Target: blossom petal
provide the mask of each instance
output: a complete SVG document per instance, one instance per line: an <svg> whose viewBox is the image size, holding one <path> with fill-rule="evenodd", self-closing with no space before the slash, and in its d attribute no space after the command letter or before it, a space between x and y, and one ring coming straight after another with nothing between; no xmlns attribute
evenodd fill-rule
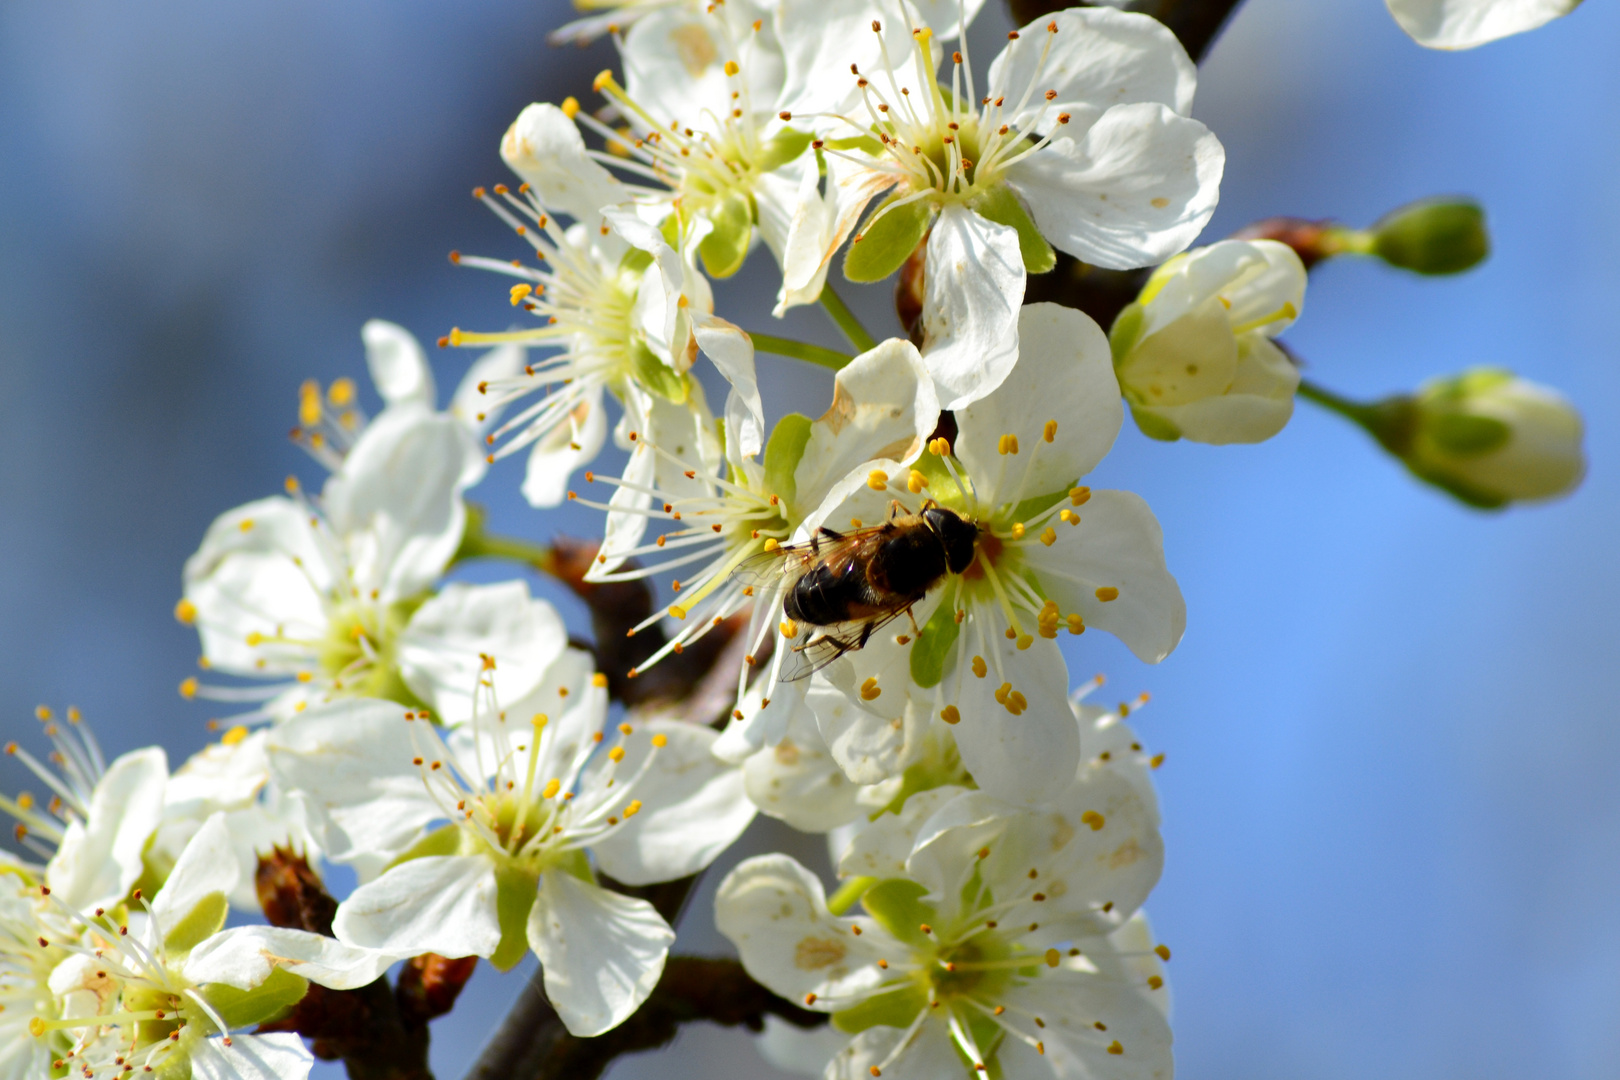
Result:
<svg viewBox="0 0 1620 1080"><path fill-rule="evenodd" d="M840 918L829 914L821 881L787 855L754 856L738 865L722 882L715 900L715 925L737 947L741 962L749 975L779 995L798 1002L811 992L821 997L858 995L874 990L886 977L876 963L880 958L906 956L908 951L872 920L864 917Z"/></svg>
<svg viewBox="0 0 1620 1080"><path fill-rule="evenodd" d="M245 990L256 988L278 967L332 989L355 989L377 980L399 956L389 953L356 947L322 935L295 929L255 925L229 928L206 939L186 956L183 971L186 978L194 983L221 983Z"/></svg>
<svg viewBox="0 0 1620 1080"><path fill-rule="evenodd" d="M1225 150L1203 124L1179 115L1163 105L1146 103L1114 106L1078 138L1063 135L1007 168L1006 179L1023 197L1043 236L1052 244L1087 263L1115 270L1158 264L1194 242L1216 208Z"/></svg>
<svg viewBox="0 0 1620 1080"><path fill-rule="evenodd" d="M600 384L594 384L582 393L567 414L566 422L559 422L536 441L527 458L522 493L531 506L543 509L563 503L573 472L596 458L606 440L607 423Z"/></svg>
<svg viewBox="0 0 1620 1080"><path fill-rule="evenodd" d="M143 873L143 849L161 820L168 771L166 755L160 747L151 747L126 753L114 761L93 789L87 819L70 823L44 875L55 896L64 904L81 910L113 906L124 899Z"/></svg>
<svg viewBox="0 0 1620 1080"><path fill-rule="evenodd" d="M493 403L489 395L480 388L485 382L515 377L523 368L528 352L522 345L506 344L490 350L472 363L454 393L446 411L455 417L476 436L494 426L505 407Z"/></svg>
<svg viewBox="0 0 1620 1080"><path fill-rule="evenodd" d="M1120 638L1137 657L1148 663L1159 663L1177 646L1185 629L1186 609L1178 584L1165 566L1162 529L1144 501L1132 492L1097 491L1078 510L1079 524L1053 526L1058 538L1053 545L1029 544L1024 548L1028 565L1038 576L1047 594L1065 615L1078 612L1087 627L1104 630Z"/></svg>
<svg viewBox="0 0 1620 1080"><path fill-rule="evenodd" d="M867 876L881 879L907 876L907 865L920 829L942 806L969 790L959 786L948 785L911 794L898 813L883 813L855 837L836 866L840 877Z"/></svg>
<svg viewBox="0 0 1620 1080"><path fill-rule="evenodd" d="M489 585L452 583L416 610L397 640L397 656L401 674L410 689L433 707L440 720L454 725L473 716L475 689L483 679L501 703L513 702L532 691L567 644L567 632L559 615L548 602L531 598L526 582L512 581ZM484 657L493 659L493 669L486 668Z"/></svg>
<svg viewBox="0 0 1620 1080"><path fill-rule="evenodd" d="M759 226L763 241L775 252L782 271L782 283L772 315L780 318L788 308L815 302L823 289L834 245L828 247L836 221L836 206L820 193L820 177L813 154L759 179Z"/></svg>
<svg viewBox="0 0 1620 1080"><path fill-rule="evenodd" d="M427 856L400 863L372 882L361 885L339 905L332 927L336 938L346 944L401 956L433 952L451 958L492 955L502 938L496 907L496 880L492 862L480 856Z"/></svg>
<svg viewBox="0 0 1620 1080"><path fill-rule="evenodd" d="M361 333L365 347L367 364L378 392L388 406L419 406L427 410L436 408L436 386L426 356L414 335L399 325L374 318L365 323Z"/></svg>
<svg viewBox="0 0 1620 1080"><path fill-rule="evenodd" d="M824 832L859 817L858 786L848 780L822 739L813 712L802 704L791 713L787 730L775 745L759 749L744 761L742 771L747 796L762 812L804 832Z"/></svg>
<svg viewBox="0 0 1620 1080"><path fill-rule="evenodd" d="M1019 357L1018 316L1025 290L1025 270L1016 229L988 220L963 205L951 204L943 208L927 241L924 301L922 315L923 359L934 381L941 409L958 409L991 393L1007 376Z"/></svg>
<svg viewBox="0 0 1620 1080"><path fill-rule="evenodd" d="M314 1058L297 1033L284 1032L265 1035L238 1034L230 1037L229 1046L223 1036L201 1039L191 1045L189 1053L190 1076L195 1080L305 1080L312 1069Z"/></svg>
<svg viewBox="0 0 1620 1080"><path fill-rule="evenodd" d="M1457 50L1473 48L1504 37L1534 29L1571 12L1579 5L1580 0L1386 0L1386 6L1399 24L1416 41L1427 48Z"/></svg>
<svg viewBox="0 0 1620 1080"><path fill-rule="evenodd" d="M871 1080L873 1069L880 1069L882 1076L891 1080L937 1080L941 1078L970 1075L956 1049L944 1017L931 1016L913 1031L885 1026L875 1026L860 1033L829 1063L823 1080Z"/></svg>
<svg viewBox="0 0 1620 1080"><path fill-rule="evenodd" d="M1157 102L1184 116L1190 112L1197 81L1196 69L1176 37L1164 24L1149 16L1101 7L1063 9L1023 27L991 64L988 81L993 95L1024 106L1018 113L1008 112L1006 121L1044 136L1059 126L1056 117L1063 112L1071 117L1065 133L1076 139L1114 105ZM1049 103L1044 96L1048 89L1056 94ZM1031 129L1029 124L1039 115L1042 120Z"/></svg>
<svg viewBox="0 0 1620 1080"><path fill-rule="evenodd" d="M152 901L152 911L166 932L189 915L198 903L215 893L228 897L237 886L240 869L226 824L226 815L221 811L211 815L185 846L170 873Z"/></svg>
<svg viewBox="0 0 1620 1080"><path fill-rule="evenodd" d="M754 351L751 339L741 328L716 316L694 313L692 317L694 335L700 348L730 385L725 414L728 440L737 439L737 452L746 457L755 457L764 446L764 410L755 373Z"/></svg>
<svg viewBox="0 0 1620 1080"><path fill-rule="evenodd" d="M591 845L600 867L614 879L636 886L691 875L707 866L744 831L755 815L755 808L746 796L741 771L720 761L711 751L718 734L711 729L679 721L654 720L636 724L634 733L624 741L625 757L612 767L618 776L634 776L649 753L653 755L651 767L623 797L633 796L643 806L608 837ZM663 735L666 745L655 749L651 745L652 736ZM587 789L598 786L587 779L581 786Z"/></svg>
<svg viewBox="0 0 1620 1080"><path fill-rule="evenodd" d="M959 433L954 451L970 473L979 502L994 507L1064 490L1095 467L1112 447L1124 415L1107 340L1100 328L1084 313L1048 302L1024 306L1019 319L1020 361L994 393L957 413ZM1008 433L1017 436L1018 451L1003 454L1001 438ZM1056 422L1054 441L1045 442L1047 424Z"/></svg>
<svg viewBox="0 0 1620 1080"><path fill-rule="evenodd" d="M529 943L543 966L546 994L571 1034L582 1037L594 1036L617 1026L639 1007L658 982L675 934L647 901L611 892L557 870L542 875L537 902L531 911L527 929Z"/></svg>
<svg viewBox="0 0 1620 1080"><path fill-rule="evenodd" d="M621 204L630 198L620 181L590 157L575 123L555 105L535 102L524 109L503 136L500 149L503 161L533 187L542 205L565 213L594 227L599 219L601 208Z"/></svg>
<svg viewBox="0 0 1620 1080"><path fill-rule="evenodd" d="M1025 651L995 631L1001 623L993 622L985 641L976 646L992 653L984 657L989 667L984 678L959 668L957 704L962 719L952 730L963 762L979 787L1009 802L1028 806L1053 797L1072 780L1080 758L1079 735L1067 702L1067 667L1055 641L1037 636ZM974 621L983 618L983 606L975 606ZM1014 705L1013 692L1022 696L1022 702Z"/></svg>
<svg viewBox="0 0 1620 1080"><path fill-rule="evenodd" d="M1083 1077L1104 1076L1121 1080L1161 1080L1172 1075L1171 1031L1163 1016L1127 982L1063 969L1009 988L1005 996L1007 1008L1016 1015L1040 1015L1047 1026L1039 1034L1046 1047L1044 1056L1016 1039L1004 1039L997 1056L1010 1080L1049 1080L1053 1077ZM1111 1053L1109 1047L1117 1042L1123 1053ZM1107 1034L1099 1037L1097 1026L1106 1026Z"/></svg>

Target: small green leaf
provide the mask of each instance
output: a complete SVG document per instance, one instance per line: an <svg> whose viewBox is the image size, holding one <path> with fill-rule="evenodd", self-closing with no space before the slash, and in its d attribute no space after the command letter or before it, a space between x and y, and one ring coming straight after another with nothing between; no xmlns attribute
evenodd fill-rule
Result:
<svg viewBox="0 0 1620 1080"><path fill-rule="evenodd" d="M910 985L868 998L851 1008L833 1013L830 1022L839 1031L853 1035L878 1025L906 1029L921 1011L929 1006L927 992L921 985Z"/></svg>
<svg viewBox="0 0 1620 1080"><path fill-rule="evenodd" d="M795 473L809 439L813 422L809 417L796 413L787 413L778 421L767 442L764 454L764 481L767 492L775 494L787 505L791 506L796 496L796 484Z"/></svg>
<svg viewBox="0 0 1620 1080"><path fill-rule="evenodd" d="M812 134L789 127L781 129L763 148L752 164L761 172L771 172L785 164L798 158L809 146L812 140Z"/></svg>
<svg viewBox="0 0 1620 1080"><path fill-rule="evenodd" d="M166 951L176 954L188 952L198 944L219 931L224 926L229 906L228 901L223 892L213 892L203 896L187 914L167 930L163 944Z"/></svg>
<svg viewBox="0 0 1620 1080"><path fill-rule="evenodd" d="M899 204L900 195L884 201L869 217L848 247L843 266L844 275L849 281L862 283L881 281L896 271L925 238L932 219L933 206L926 198Z"/></svg>
<svg viewBox="0 0 1620 1080"><path fill-rule="evenodd" d="M632 369L637 382L650 391L676 404L684 403L689 393L689 388L684 376L676 372L661 360L639 339L634 344L631 351Z"/></svg>
<svg viewBox="0 0 1620 1080"><path fill-rule="evenodd" d="M254 989L242 990L220 983L210 983L202 992L204 998L231 1030L270 1022L284 1017L306 994L309 984L308 980L276 966L267 979Z"/></svg>
<svg viewBox="0 0 1620 1080"><path fill-rule="evenodd" d="M921 688L931 688L942 680L945 663L956 643L960 629L955 617L955 604L941 603L921 630L910 650L910 668L913 681Z"/></svg>
<svg viewBox="0 0 1620 1080"><path fill-rule="evenodd" d="M731 276L742 266L747 254L753 226L753 208L748 196L735 190L727 192L717 205L707 215L713 227L711 232L699 243L698 252L707 273L717 279Z"/></svg>
<svg viewBox="0 0 1620 1080"><path fill-rule="evenodd" d="M993 222L1013 228L1017 231L1021 254L1027 274L1039 274L1052 270L1056 263L1056 253L1042 235L1025 206L1010 186L1004 183L997 183L975 198L970 205L979 215Z"/></svg>
<svg viewBox="0 0 1620 1080"><path fill-rule="evenodd" d="M921 899L927 892L926 887L909 879L894 878L882 881L868 889L862 897L862 905L873 918L899 940L915 947L924 947L931 944L931 936L920 929L924 925L932 926L937 918L935 909Z"/></svg>
<svg viewBox="0 0 1620 1080"><path fill-rule="evenodd" d="M519 963L528 950L527 929L528 917L537 899L538 879L532 874L509 868L501 868L496 871L496 902L498 921L502 935L496 950L489 958L491 964L499 971L509 971Z"/></svg>
<svg viewBox="0 0 1620 1080"><path fill-rule="evenodd" d="M1456 413L1444 413L1426 418L1425 433L1445 451L1463 457L1479 456L1495 450L1506 444L1511 437L1511 429L1507 423L1493 417Z"/></svg>

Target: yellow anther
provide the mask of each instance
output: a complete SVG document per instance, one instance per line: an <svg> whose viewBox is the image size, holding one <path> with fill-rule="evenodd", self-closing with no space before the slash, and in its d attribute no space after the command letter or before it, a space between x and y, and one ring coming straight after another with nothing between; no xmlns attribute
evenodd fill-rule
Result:
<svg viewBox="0 0 1620 1080"><path fill-rule="evenodd" d="M537 732L542 730L547 726L549 719L547 715L542 713L536 713L531 719L531 724Z"/></svg>
<svg viewBox="0 0 1620 1080"><path fill-rule="evenodd" d="M594 92L600 92L605 87L612 85L614 81L613 76L610 69L604 69L593 80L592 87Z"/></svg>
<svg viewBox="0 0 1620 1080"><path fill-rule="evenodd" d="M1093 810L1088 810L1081 814L1081 822L1087 825L1094 831L1098 831L1102 829L1106 823L1104 816Z"/></svg>
<svg viewBox="0 0 1620 1080"><path fill-rule="evenodd" d="M553 778L547 782L542 791L541 795L543 799L552 799L557 795L561 788L561 784L559 779Z"/></svg>
<svg viewBox="0 0 1620 1080"><path fill-rule="evenodd" d="M869 677L862 685L860 691L861 698L866 701L870 701L879 697L882 691L878 685L876 677Z"/></svg>
<svg viewBox="0 0 1620 1080"><path fill-rule="evenodd" d="M1152 757L1149 762L1151 768L1156 769L1163 765L1165 758L1165 754L1161 753Z"/></svg>
<svg viewBox="0 0 1620 1080"><path fill-rule="evenodd" d="M181 599L174 608L174 617L183 624L190 625L194 623L197 613L196 605L188 599Z"/></svg>
<svg viewBox="0 0 1620 1080"><path fill-rule="evenodd" d="M1066 508L1060 511L1059 518L1062 521L1072 526L1078 526L1082 519L1070 509Z"/></svg>
<svg viewBox="0 0 1620 1080"><path fill-rule="evenodd" d="M1165 944L1160 944L1154 947L1153 952L1163 961L1168 962L1171 958L1171 951Z"/></svg>
<svg viewBox="0 0 1620 1080"><path fill-rule="evenodd" d="M654 748L662 748L666 746L668 741L667 736L662 733L652 735L651 744Z"/></svg>
<svg viewBox="0 0 1620 1080"><path fill-rule="evenodd" d="M1054 442L1057 429L1057 423L1054 419L1046 422L1043 431L1043 438L1045 442L1050 443Z"/></svg>
<svg viewBox="0 0 1620 1080"><path fill-rule="evenodd" d="M948 456L952 453L952 448L948 439L941 437L933 440L928 444L928 450L938 456L943 457Z"/></svg>
<svg viewBox="0 0 1620 1080"><path fill-rule="evenodd" d="M618 729L621 734L625 736L630 736L634 730L631 724L627 723L622 723L618 725Z"/></svg>
<svg viewBox="0 0 1620 1080"><path fill-rule="evenodd" d="M994 699L999 703L1005 705L1013 688L1011 681L1006 681L994 692Z"/></svg>
<svg viewBox="0 0 1620 1080"><path fill-rule="evenodd" d="M1011 537L1015 540L1020 540L1024 537L1026 530L1024 523L1020 522L1013 524L1011 528Z"/></svg>
<svg viewBox="0 0 1620 1080"><path fill-rule="evenodd" d="M1078 613L1072 613L1066 617L1067 627L1072 635L1077 635L1083 633L1086 628L1082 618Z"/></svg>
<svg viewBox="0 0 1620 1080"><path fill-rule="evenodd" d="M1017 436L1013 434L1004 434L998 440L998 452L1003 455L1016 454L1019 452L1019 448Z"/></svg>
<svg viewBox="0 0 1620 1080"><path fill-rule="evenodd" d="M1148 978L1147 982L1150 989L1155 990L1161 989L1164 985L1164 979L1156 974Z"/></svg>
<svg viewBox="0 0 1620 1080"><path fill-rule="evenodd" d="M623 817L627 819L633 816L641 810L642 804L640 800L632 800L626 807L623 813Z"/></svg>
<svg viewBox="0 0 1620 1080"><path fill-rule="evenodd" d="M580 109L580 104L574 96L569 96L564 99L560 105L560 109L567 118L572 119L576 116Z"/></svg>
<svg viewBox="0 0 1620 1080"><path fill-rule="evenodd" d="M289 475L284 481L284 489L289 496L293 496L297 495L300 489L300 484L297 477Z"/></svg>
<svg viewBox="0 0 1620 1080"><path fill-rule="evenodd" d="M724 66L725 73L728 77L737 75L740 69L738 64L734 61L728 60Z"/></svg>
<svg viewBox="0 0 1620 1080"><path fill-rule="evenodd" d="M263 643L264 637L260 632L251 632L245 636L245 643L251 647L255 647Z"/></svg>
<svg viewBox="0 0 1620 1080"><path fill-rule="evenodd" d="M885 490L889 478L887 473L879 469L874 469L868 474L867 484L871 489L879 491Z"/></svg>
<svg viewBox="0 0 1620 1080"><path fill-rule="evenodd" d="M980 656L976 655L972 658L971 667L973 673L976 677L983 678L987 675L988 669L985 660Z"/></svg>
<svg viewBox="0 0 1620 1080"><path fill-rule="evenodd" d="M300 386L299 420L302 425L308 427L319 423L322 415L322 407L319 383L314 380L306 380Z"/></svg>
<svg viewBox="0 0 1620 1080"><path fill-rule="evenodd" d="M192 699L196 696L198 689L198 680L194 677L189 677L182 681L179 687L179 692L183 698L188 700Z"/></svg>
<svg viewBox="0 0 1620 1080"><path fill-rule="evenodd" d="M798 636L800 629L799 625L793 620L789 619L782 621L779 625L779 630L783 637L791 639Z"/></svg>
<svg viewBox="0 0 1620 1080"><path fill-rule="evenodd" d="M603 673L598 672L593 675L591 680L592 686L601 689L607 688L608 684L608 677Z"/></svg>
<svg viewBox="0 0 1620 1080"><path fill-rule="evenodd" d="M301 671L296 674L297 681L301 683L308 683L312 681L313 677L313 673L309 671Z"/></svg>
<svg viewBox="0 0 1620 1080"><path fill-rule="evenodd" d="M1117 599L1120 593L1118 588L1110 586L1100 587L1095 590L1095 595L1099 602L1107 603Z"/></svg>
<svg viewBox="0 0 1620 1080"><path fill-rule="evenodd" d="M1045 954L1045 961L1048 967L1054 968L1058 967L1061 961L1061 953L1055 948L1049 948Z"/></svg>
<svg viewBox="0 0 1620 1080"><path fill-rule="evenodd" d="M1114 1040L1107 1049L1107 1053L1115 1055L1123 1055L1124 1051L1122 1044L1118 1040Z"/></svg>
<svg viewBox="0 0 1620 1080"><path fill-rule="evenodd" d="M616 763L621 762L625 755L625 752L622 746L616 746L609 749L608 756L612 762Z"/></svg>
<svg viewBox="0 0 1620 1080"><path fill-rule="evenodd" d="M335 407L343 408L352 404L356 398L356 385L354 381L346 376L334 381L328 389L327 394L327 401Z"/></svg>
<svg viewBox="0 0 1620 1080"><path fill-rule="evenodd" d="M247 518L240 521L238 528L243 533L249 532L253 529L255 522L252 518Z"/></svg>
<svg viewBox="0 0 1620 1080"><path fill-rule="evenodd" d="M1011 714L1015 716L1020 715L1027 710L1028 704L1027 700L1021 692L1013 691L1008 697L1005 706Z"/></svg>
<svg viewBox="0 0 1620 1080"><path fill-rule="evenodd" d="M34 797L29 792L20 792L17 796L15 800L17 807L24 811L29 811L34 807L35 803Z"/></svg>
<svg viewBox="0 0 1620 1080"><path fill-rule="evenodd" d="M1026 633L1020 635L1016 641L1016 648L1019 650L1027 650L1033 642L1033 637Z"/></svg>
<svg viewBox="0 0 1620 1080"><path fill-rule="evenodd" d="M673 617L679 620L684 620L687 616L687 610L679 605L671 605L668 609L668 614Z"/></svg>
<svg viewBox="0 0 1620 1080"><path fill-rule="evenodd" d="M767 538L763 546L764 550L769 552L778 550L781 546L778 540L771 538Z"/></svg>
<svg viewBox="0 0 1620 1080"><path fill-rule="evenodd" d="M1039 538L1043 544L1049 547L1053 545L1057 538L1056 530L1049 526L1041 533Z"/></svg>
<svg viewBox="0 0 1620 1080"><path fill-rule="evenodd" d="M1088 487L1081 486L1073 488L1069 491L1069 497L1072 505L1077 506L1082 505L1090 499L1092 490Z"/></svg>
<svg viewBox="0 0 1620 1080"><path fill-rule="evenodd" d="M526 283L512 286L510 290L510 303L514 307L533 292L533 287Z"/></svg>
<svg viewBox="0 0 1620 1080"><path fill-rule="evenodd" d="M908 490L913 494L918 494L928 486L928 480L926 476L916 469L911 469L907 481Z"/></svg>
<svg viewBox="0 0 1620 1080"><path fill-rule="evenodd" d="M249 734L248 728L238 724L225 732L221 739L222 744L228 746L234 746L242 742Z"/></svg>
<svg viewBox="0 0 1620 1080"><path fill-rule="evenodd" d="M954 705L948 705L942 711L940 715L941 719L948 724L954 725L960 722L961 718L958 708Z"/></svg>

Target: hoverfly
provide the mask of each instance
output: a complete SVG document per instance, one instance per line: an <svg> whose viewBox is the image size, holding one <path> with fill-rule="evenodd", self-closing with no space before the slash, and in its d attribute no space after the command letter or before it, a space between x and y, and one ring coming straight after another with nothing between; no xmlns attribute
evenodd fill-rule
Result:
<svg viewBox="0 0 1620 1080"><path fill-rule="evenodd" d="M907 615L947 573L963 573L975 559L979 528L970 520L928 499L918 513L904 513L898 501L891 504L891 518L882 524L842 533L823 527L806 542L783 546L750 559L737 573L758 579L787 579L783 610L786 632L798 627L780 676L785 681L801 680L846 653L864 647L874 633L902 614Z"/></svg>

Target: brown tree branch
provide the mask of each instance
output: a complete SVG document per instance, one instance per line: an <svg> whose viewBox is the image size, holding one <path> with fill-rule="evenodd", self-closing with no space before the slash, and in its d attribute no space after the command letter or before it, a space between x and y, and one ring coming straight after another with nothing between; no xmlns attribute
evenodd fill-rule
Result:
<svg viewBox="0 0 1620 1080"><path fill-rule="evenodd" d="M658 1048L672 1041L682 1023L701 1021L760 1030L769 1014L806 1028L826 1022L825 1014L810 1012L771 993L748 976L735 960L688 957L671 957L658 984L643 1006L621 1026L593 1039L570 1036L546 1001L537 975L525 987L517 1004L468 1075L469 1080L593 1080L622 1054ZM525 1023L513 1023L520 1015Z"/></svg>

